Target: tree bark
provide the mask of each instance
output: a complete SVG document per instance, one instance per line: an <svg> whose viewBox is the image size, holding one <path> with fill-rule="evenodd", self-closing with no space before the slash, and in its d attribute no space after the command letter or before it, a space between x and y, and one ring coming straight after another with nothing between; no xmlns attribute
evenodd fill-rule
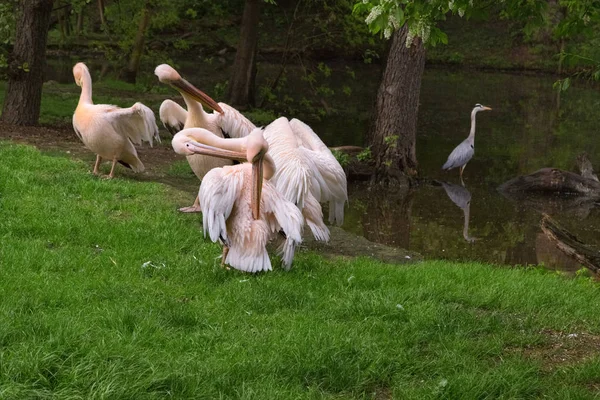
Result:
<svg viewBox="0 0 600 400"><path fill-rule="evenodd" d="M143 53L146 31L151 19L151 11L147 3L143 9L141 18L138 25L138 29L129 63L127 67L124 71L124 81L131 83L135 83L140 63L141 57Z"/></svg>
<svg viewBox="0 0 600 400"><path fill-rule="evenodd" d="M53 0L21 0L19 4L14 47L9 59L8 76L8 82L1 121L16 125L34 125L38 122L40 111L43 77L46 61L46 44L51 13L53 5Z"/></svg>
<svg viewBox="0 0 600 400"><path fill-rule="evenodd" d="M256 73L256 59L258 39L258 29L260 13L260 2L263 0L246 0L244 10L240 32L240 38L232 71L232 75L228 89L228 100L231 105L240 107L244 107L255 104L255 90L254 86Z"/></svg>
<svg viewBox="0 0 600 400"><path fill-rule="evenodd" d="M98 0L98 7L101 25L104 27L106 23L104 12L104 1L102 0Z"/></svg>
<svg viewBox="0 0 600 400"><path fill-rule="evenodd" d="M83 27L84 15L85 3L81 8L77 15L76 30L76 35L79 36L81 35Z"/></svg>
<svg viewBox="0 0 600 400"><path fill-rule="evenodd" d="M542 230L547 237L556 244L557 247L566 254L572 257L587 268L596 273L600 273L600 251L597 249L582 242L576 237L562 227L547 214L542 219L541 226Z"/></svg>
<svg viewBox="0 0 600 400"><path fill-rule="evenodd" d="M374 122L369 135L369 143L376 165L376 172L373 179L379 182L389 182L400 181L417 174L416 145L416 132L420 90L426 52L423 43L419 38L415 38L410 47L406 46L408 28L404 26L393 34L391 43L377 96Z"/></svg>

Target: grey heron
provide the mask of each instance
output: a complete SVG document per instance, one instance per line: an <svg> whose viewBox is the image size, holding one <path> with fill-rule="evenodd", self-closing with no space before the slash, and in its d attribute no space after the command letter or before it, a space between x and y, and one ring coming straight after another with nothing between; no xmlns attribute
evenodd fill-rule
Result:
<svg viewBox="0 0 600 400"><path fill-rule="evenodd" d="M449 170L460 166L460 178L462 183L462 175L466 165L474 155L474 142L476 122L476 115L478 111L492 110L491 108L480 104L476 104L471 113L471 127L469 136L452 151L442 169L445 170Z"/></svg>

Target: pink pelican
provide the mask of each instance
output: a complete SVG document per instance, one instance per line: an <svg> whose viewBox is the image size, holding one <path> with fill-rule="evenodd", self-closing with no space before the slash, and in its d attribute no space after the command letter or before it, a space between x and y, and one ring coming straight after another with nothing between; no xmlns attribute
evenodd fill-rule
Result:
<svg viewBox="0 0 600 400"><path fill-rule="evenodd" d="M297 119L290 121L282 117L265 127L264 136L269 145L269 152L275 163L276 171L273 182L286 199L297 205L302 211L308 225L317 240L327 241L329 237L329 230L323 222L322 211L319 202L329 202L329 221L339 225L343 224L344 206L347 201L347 186L345 172L329 149L308 125ZM235 109L223 103L217 103L224 111L220 116L216 113L208 114L199 106L205 116L210 116L214 122L211 126L222 126L227 121L235 137L245 137L255 126ZM181 117L185 111L168 104L164 108L173 110L160 116L163 122L168 121L173 129L181 125ZM177 85L183 87L199 101L208 104L216 104L214 100L187 82L182 85L180 76Z"/></svg>
<svg viewBox="0 0 600 400"><path fill-rule="evenodd" d="M204 176L199 191L204 233L208 233L213 242L220 240L224 243L222 261L241 271L254 272L273 269L265 247L282 229L286 238L282 248L282 260L286 270L291 267L296 244L301 243L303 220L300 210L292 203L286 200L268 180L272 177L275 171L275 166L271 157L267 154L268 144L264 139L262 129L255 129L246 138L230 139L220 138L204 128L189 128L181 131L175 135L172 141L173 148L177 153L186 155L197 154L209 155L234 160L244 160L250 162L242 164L213 169Z"/></svg>
<svg viewBox="0 0 600 400"><path fill-rule="evenodd" d="M73 117L73 126L76 134L81 139L85 146L97 155L93 173L97 175L99 171L99 166L103 158L112 160L112 165L108 178L113 178L116 162L120 163L136 172L144 171L144 166L138 156L134 145L140 145L146 140L152 147L153 140L160 141L154 115L151 109L138 102L129 108L122 108L112 105L94 104L92 100L92 80L87 66L83 63L77 63L72 70L76 84L82 88L79 102Z"/></svg>
<svg viewBox="0 0 600 400"><path fill-rule="evenodd" d="M231 137L238 138L246 136L256 127L238 111L224 103L217 103L211 98L182 78L178 72L167 64L161 64L155 68L155 74L161 82L170 85L180 92L187 106L187 111L171 100L165 100L160 107L160 118L164 125L173 135L182 129L198 127L206 129L218 137ZM197 154L193 154L186 157L191 168L197 177L202 180L206 173L214 168L232 164L232 160ZM200 212L199 200L197 196L194 205L179 209L183 212ZM215 111L209 114L204 110L203 106Z"/></svg>

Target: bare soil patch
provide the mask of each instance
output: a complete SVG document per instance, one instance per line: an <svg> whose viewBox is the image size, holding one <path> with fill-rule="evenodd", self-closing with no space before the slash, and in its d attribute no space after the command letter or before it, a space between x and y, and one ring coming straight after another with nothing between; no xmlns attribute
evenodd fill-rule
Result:
<svg viewBox="0 0 600 400"><path fill-rule="evenodd" d="M512 349L511 352L516 352L520 351L524 357L541 361L544 368L549 371L553 370L560 367L576 364L592 358L600 356L600 336L584 332L565 332L548 329L545 329L540 332L546 339L545 343L539 346L533 346L520 349Z"/></svg>

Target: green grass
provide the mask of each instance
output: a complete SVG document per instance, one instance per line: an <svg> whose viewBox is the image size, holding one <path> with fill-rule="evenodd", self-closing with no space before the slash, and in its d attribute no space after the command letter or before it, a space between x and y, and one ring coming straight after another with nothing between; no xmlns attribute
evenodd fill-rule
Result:
<svg viewBox="0 0 600 400"><path fill-rule="evenodd" d="M120 178L104 181L89 174L89 164L45 155L33 148L0 141L0 357L0 399L54 398L58 399L243 398L247 399L432 398L593 398L600 379L599 345L582 341L600 333L598 313L600 290L589 278L570 279L534 269L497 268L473 263L425 262L405 267L381 264L367 259L328 261L312 252L299 254L290 273L281 270L252 276L219 268L219 247L202 239L199 215L177 214L173 190L159 184L135 182ZM568 352L567 362L548 362L558 349ZM577 333L579 338L567 339L566 333Z"/></svg>
<svg viewBox="0 0 600 400"><path fill-rule="evenodd" d="M174 177L190 178L195 176L186 158L182 160L178 160L173 162L167 167L165 172L167 176Z"/></svg>

